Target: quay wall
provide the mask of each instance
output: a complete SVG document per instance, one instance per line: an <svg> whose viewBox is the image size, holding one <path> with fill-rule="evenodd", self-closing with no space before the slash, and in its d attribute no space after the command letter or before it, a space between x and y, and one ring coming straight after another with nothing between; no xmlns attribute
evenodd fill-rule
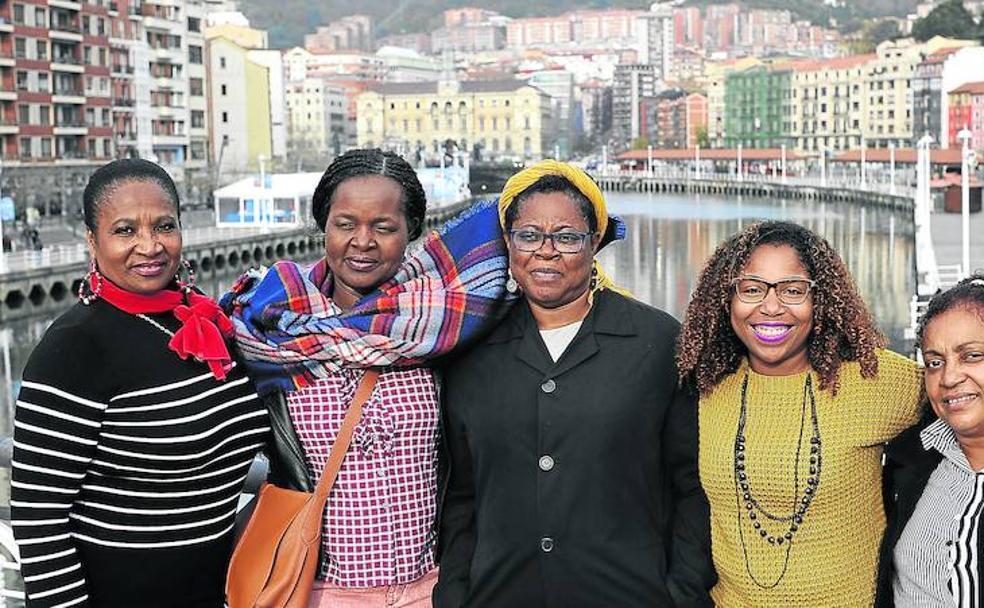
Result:
<svg viewBox="0 0 984 608"><path fill-rule="evenodd" d="M204 283L211 279L236 276L251 267L270 264L281 259L313 260L324 254L323 235L314 225L287 229L276 229L263 233L253 233L196 242L186 242L182 251L183 258L189 261L196 274L196 278ZM35 252L36 264L0 273L0 322L55 313L75 303L80 282L87 270L88 262L85 246L80 243L66 255L46 256L45 251ZM471 204L471 200L429 211L425 221L427 230L434 228Z"/></svg>

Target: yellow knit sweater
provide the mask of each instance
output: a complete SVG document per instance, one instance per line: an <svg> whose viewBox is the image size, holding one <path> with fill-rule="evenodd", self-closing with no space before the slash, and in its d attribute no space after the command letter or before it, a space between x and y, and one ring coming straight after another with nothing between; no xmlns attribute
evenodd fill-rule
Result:
<svg viewBox="0 0 984 608"><path fill-rule="evenodd" d="M751 491L761 505L775 515L791 514L793 501L800 501L809 471L811 426L808 400L803 431L798 490L794 490L794 473L806 374L775 377L752 373L745 364L700 401L700 476L711 506L712 552L719 579L711 594L718 607L861 607L873 605L879 545L885 524L881 487L881 460L883 443L917 420L922 390L922 376L916 363L888 351L880 351L877 377L863 380L858 363L845 363L840 370L841 386L836 397L819 389L816 374L812 376L822 445L821 479L816 496L791 544L771 545L754 530L742 502L737 502L734 468L734 445L739 417L742 381L748 372L745 462ZM770 521L757 516L772 534L785 535L789 525ZM783 570L789 548L785 574L775 588L763 589L751 580L748 569L763 586L776 582Z"/></svg>

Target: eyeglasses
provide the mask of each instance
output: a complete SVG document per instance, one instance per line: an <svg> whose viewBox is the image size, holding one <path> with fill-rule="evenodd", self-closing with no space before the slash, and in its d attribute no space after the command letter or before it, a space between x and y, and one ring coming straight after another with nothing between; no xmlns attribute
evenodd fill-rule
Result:
<svg viewBox="0 0 984 608"><path fill-rule="evenodd" d="M751 278L738 278L733 283L734 290L739 300L745 303L754 304L760 303L765 300L770 289L774 289L777 297L782 304L797 305L805 302L810 292L816 285L815 281L803 279L791 279L772 282Z"/></svg>
<svg viewBox="0 0 984 608"><path fill-rule="evenodd" d="M518 250L524 252L536 252L543 246L546 240L551 240L554 248L558 252L564 254L571 254L578 253L582 250L587 239L592 234L588 232L566 231L547 233L532 228L524 228L509 231L512 244Z"/></svg>

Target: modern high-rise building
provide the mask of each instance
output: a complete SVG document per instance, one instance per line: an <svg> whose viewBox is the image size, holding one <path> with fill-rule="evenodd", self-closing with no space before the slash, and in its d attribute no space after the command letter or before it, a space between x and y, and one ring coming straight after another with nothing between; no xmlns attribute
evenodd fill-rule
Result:
<svg viewBox="0 0 984 608"><path fill-rule="evenodd" d="M641 136L641 126L640 103L643 98L654 96L657 92L658 75L655 66L648 64L621 64L616 66L612 91L612 138L621 145L627 146L635 139Z"/></svg>
<svg viewBox="0 0 984 608"><path fill-rule="evenodd" d="M668 80L673 70L675 41L674 32L675 27L673 11L668 5L652 4L651 10L635 17L635 35L638 42L638 62L655 66L657 80Z"/></svg>

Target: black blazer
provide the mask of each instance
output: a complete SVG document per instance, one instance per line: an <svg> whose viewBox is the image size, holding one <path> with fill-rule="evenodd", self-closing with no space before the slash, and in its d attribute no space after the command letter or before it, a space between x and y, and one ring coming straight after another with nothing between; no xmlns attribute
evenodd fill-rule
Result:
<svg viewBox="0 0 984 608"><path fill-rule="evenodd" d="M433 605L439 608L480 607L558 607L711 606L708 591L716 579L710 555L709 508L698 478L697 415L694 397L679 389L673 351L680 324L667 314L610 291L602 291L569 348L555 364L549 356L527 304L518 304L486 340L446 369L444 397L446 438L451 457L451 478L445 500L440 541L444 553Z"/></svg>
<svg viewBox="0 0 984 608"><path fill-rule="evenodd" d="M884 474L885 503L888 522L884 538L880 549L876 608L891 608L895 606L893 593L894 563L894 550L921 497L930 477L944 457L936 450L924 450L919 433L937 419L929 410L920 422L906 430L888 444ZM984 555L984 534L978 534L978 555ZM984 605L984 593L978 603Z"/></svg>

